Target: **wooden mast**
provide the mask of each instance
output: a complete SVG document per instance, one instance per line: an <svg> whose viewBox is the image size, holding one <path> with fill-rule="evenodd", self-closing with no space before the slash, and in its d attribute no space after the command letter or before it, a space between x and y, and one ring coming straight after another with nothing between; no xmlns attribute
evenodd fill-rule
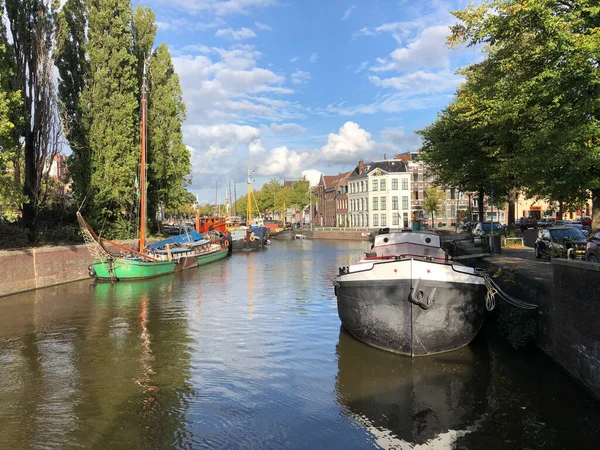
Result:
<svg viewBox="0 0 600 450"><path fill-rule="evenodd" d="M252 220L252 207L251 200L252 202L251 195L251 184L250 175L252 171L251 169L248 169L247 191L247 213L246 222L247 226L251 226Z"/></svg>
<svg viewBox="0 0 600 450"><path fill-rule="evenodd" d="M146 62L144 62L142 88L141 110L142 114L141 135L141 157L140 180L140 225L139 246L140 252L144 253L145 247L146 221L146 137L146 121L147 109L146 72L147 71Z"/></svg>

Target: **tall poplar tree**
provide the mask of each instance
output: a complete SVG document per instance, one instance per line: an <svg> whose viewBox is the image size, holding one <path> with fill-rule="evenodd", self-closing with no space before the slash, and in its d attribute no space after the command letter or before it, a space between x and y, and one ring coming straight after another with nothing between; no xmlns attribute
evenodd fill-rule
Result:
<svg viewBox="0 0 600 450"><path fill-rule="evenodd" d="M134 229L132 212L136 203L134 182L140 160L139 137L139 93L136 58L133 53L132 12L129 0L89 0L88 5L88 41L86 47L89 60L89 75L83 98L86 105L86 121L89 128L88 139L92 157L91 188L94 200L92 221L101 234L116 237L130 237Z"/></svg>
<svg viewBox="0 0 600 450"><path fill-rule="evenodd" d="M15 69L12 48L8 43L4 22L0 20L0 215L12 220L16 220L18 211L24 200L20 192L21 187L15 177L8 173L19 161L19 143L17 130L22 127L23 118L21 92L14 89L14 81ZM4 2L0 0L0 18L4 13Z"/></svg>
<svg viewBox="0 0 600 450"><path fill-rule="evenodd" d="M166 209L172 210L182 206L188 202L188 198L185 187L189 182L190 166L190 153L183 141L181 125L185 118L185 106L182 99L182 93L178 75L175 73L167 45L163 43L157 47L150 59L149 69L150 75L150 86L148 124L149 151L148 158L148 179L149 217L153 217L157 207L161 205Z"/></svg>
<svg viewBox="0 0 600 450"><path fill-rule="evenodd" d="M24 224L31 231L35 231L35 222L38 210L44 201L44 179L48 177L49 161L57 150L57 124L55 86L53 80L53 68L52 51L54 23L50 9L44 0L6 0L5 4L7 21L12 39L12 52L14 59L14 87L18 89L21 95L24 119L18 133L23 139L24 175L23 193L27 199L23 206L22 214Z"/></svg>
<svg viewBox="0 0 600 450"><path fill-rule="evenodd" d="M55 52L55 63L59 72L58 93L64 132L72 152L69 161L69 170L72 180L72 190L77 201L81 203L89 191L91 176L91 154L88 139L88 130L87 123L84 119L85 104L82 100L83 93L86 88L89 74L89 64L86 58L85 49L87 42L86 30L87 22L87 10L85 0L67 0L63 7L57 15L55 38L56 45Z"/></svg>

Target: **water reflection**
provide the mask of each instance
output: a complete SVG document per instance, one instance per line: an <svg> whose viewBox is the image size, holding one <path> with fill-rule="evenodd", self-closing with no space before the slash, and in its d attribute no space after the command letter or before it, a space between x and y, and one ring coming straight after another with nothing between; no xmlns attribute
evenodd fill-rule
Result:
<svg viewBox="0 0 600 450"><path fill-rule="evenodd" d="M89 285L80 283L68 287L69 296L56 301L52 290L33 292L10 298L3 310L9 312L15 307L21 313L0 316L0 329L10 329L10 336L0 337L0 427L3 447L14 448L48 447L63 448L76 445L88 448L147 448L189 446L191 435L186 424L186 411L194 392L190 383L191 351L192 343L187 330L187 316L176 298L178 286L173 276L138 283ZM9 325L4 321L12 316L19 319Z"/></svg>
<svg viewBox="0 0 600 450"><path fill-rule="evenodd" d="M366 427L374 434L377 444L385 448L415 448L414 445L421 445L425 448L451 448L458 437L475 430L483 419L487 404L487 391L489 383L489 363L485 345L473 345L453 352L421 358L408 358L372 348L360 342L341 329L336 350L338 358L338 372L336 380L337 399L351 417Z"/></svg>

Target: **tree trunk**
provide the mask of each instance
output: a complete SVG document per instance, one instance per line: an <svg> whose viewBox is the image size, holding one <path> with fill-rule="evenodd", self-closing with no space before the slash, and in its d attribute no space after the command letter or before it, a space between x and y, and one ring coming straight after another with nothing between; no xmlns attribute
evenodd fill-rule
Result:
<svg viewBox="0 0 600 450"><path fill-rule="evenodd" d="M514 188L510 190L509 197L508 220L508 225L509 229L514 230L515 226L516 208L517 199L518 195L517 190Z"/></svg>
<svg viewBox="0 0 600 450"><path fill-rule="evenodd" d="M485 222L485 213L484 209L485 205L484 198L485 200L485 191L481 188L478 193L478 200L479 218L479 222Z"/></svg>
<svg viewBox="0 0 600 450"><path fill-rule="evenodd" d="M592 223L591 228L592 226L592 232L597 232L600 228L600 189L592 190Z"/></svg>
<svg viewBox="0 0 600 450"><path fill-rule="evenodd" d="M562 201L559 201L559 206L558 219L561 220L563 219L564 211L564 205Z"/></svg>
<svg viewBox="0 0 600 450"><path fill-rule="evenodd" d="M33 134L30 130L26 130L24 150L24 155L25 159L24 164L25 177L24 181L23 192L27 198L27 202L23 206L23 221L24 225L31 233L35 231L36 201L37 186L38 180L36 166L36 161L34 147Z"/></svg>

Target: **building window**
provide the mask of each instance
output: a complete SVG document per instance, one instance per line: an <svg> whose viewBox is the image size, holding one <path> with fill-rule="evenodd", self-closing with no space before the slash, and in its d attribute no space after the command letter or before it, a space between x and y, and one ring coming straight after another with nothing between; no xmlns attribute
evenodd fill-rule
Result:
<svg viewBox="0 0 600 450"><path fill-rule="evenodd" d="M478 199L474 198L473 201L473 205L474 207L478 207Z"/></svg>
<svg viewBox="0 0 600 450"><path fill-rule="evenodd" d="M392 190L398 190L398 179L392 179Z"/></svg>
<svg viewBox="0 0 600 450"><path fill-rule="evenodd" d="M372 189L373 191L377 191L378 189L378 180L373 180L372 183Z"/></svg>
<svg viewBox="0 0 600 450"><path fill-rule="evenodd" d="M378 210L378 198L374 197L376 198L373 198L373 210Z"/></svg>
<svg viewBox="0 0 600 450"><path fill-rule="evenodd" d="M393 196L392 199L392 210L398 210L398 198L397 196Z"/></svg>
<svg viewBox="0 0 600 450"><path fill-rule="evenodd" d="M408 190L408 178L402 178L402 190Z"/></svg>
<svg viewBox="0 0 600 450"><path fill-rule="evenodd" d="M451 205L450 213L450 217L453 218L457 217L456 216L456 209L455 205Z"/></svg>
<svg viewBox="0 0 600 450"><path fill-rule="evenodd" d="M380 209L382 210L386 210L386 197L381 197L380 200Z"/></svg>
<svg viewBox="0 0 600 450"><path fill-rule="evenodd" d="M378 216L379 215L375 214L373 216L373 226L379 226L379 221Z"/></svg>
<svg viewBox="0 0 600 450"><path fill-rule="evenodd" d="M385 191L386 189L386 181L387 180L384 179L380 180L380 189L381 191Z"/></svg>
<svg viewBox="0 0 600 450"><path fill-rule="evenodd" d="M408 196L403 196L402 199L402 209L404 210L408 210Z"/></svg>
<svg viewBox="0 0 600 450"><path fill-rule="evenodd" d="M399 214L397 213L393 213L392 216L392 226L398 226L399 224Z"/></svg>
<svg viewBox="0 0 600 450"><path fill-rule="evenodd" d="M418 191L414 191L414 198L415 200L419 200L419 193Z"/></svg>
<svg viewBox="0 0 600 450"><path fill-rule="evenodd" d="M409 213L405 212L403 214L403 224L404 228L408 228L408 214Z"/></svg>
<svg viewBox="0 0 600 450"><path fill-rule="evenodd" d="M424 182L428 182L429 180L429 175L425 173L423 175L423 180Z"/></svg>
<svg viewBox="0 0 600 450"><path fill-rule="evenodd" d="M418 174L416 171L414 174L413 172L413 182L417 182L419 181Z"/></svg>
<svg viewBox="0 0 600 450"><path fill-rule="evenodd" d="M381 226L385 227L386 225L387 227L386 218L386 214L381 214Z"/></svg>
<svg viewBox="0 0 600 450"><path fill-rule="evenodd" d="M360 202L360 211L363 211L364 209L364 199L361 199Z"/></svg>
<svg viewBox="0 0 600 450"><path fill-rule="evenodd" d="M450 191L450 198L451 200L455 200L456 198L456 193L454 188L453 187Z"/></svg>

